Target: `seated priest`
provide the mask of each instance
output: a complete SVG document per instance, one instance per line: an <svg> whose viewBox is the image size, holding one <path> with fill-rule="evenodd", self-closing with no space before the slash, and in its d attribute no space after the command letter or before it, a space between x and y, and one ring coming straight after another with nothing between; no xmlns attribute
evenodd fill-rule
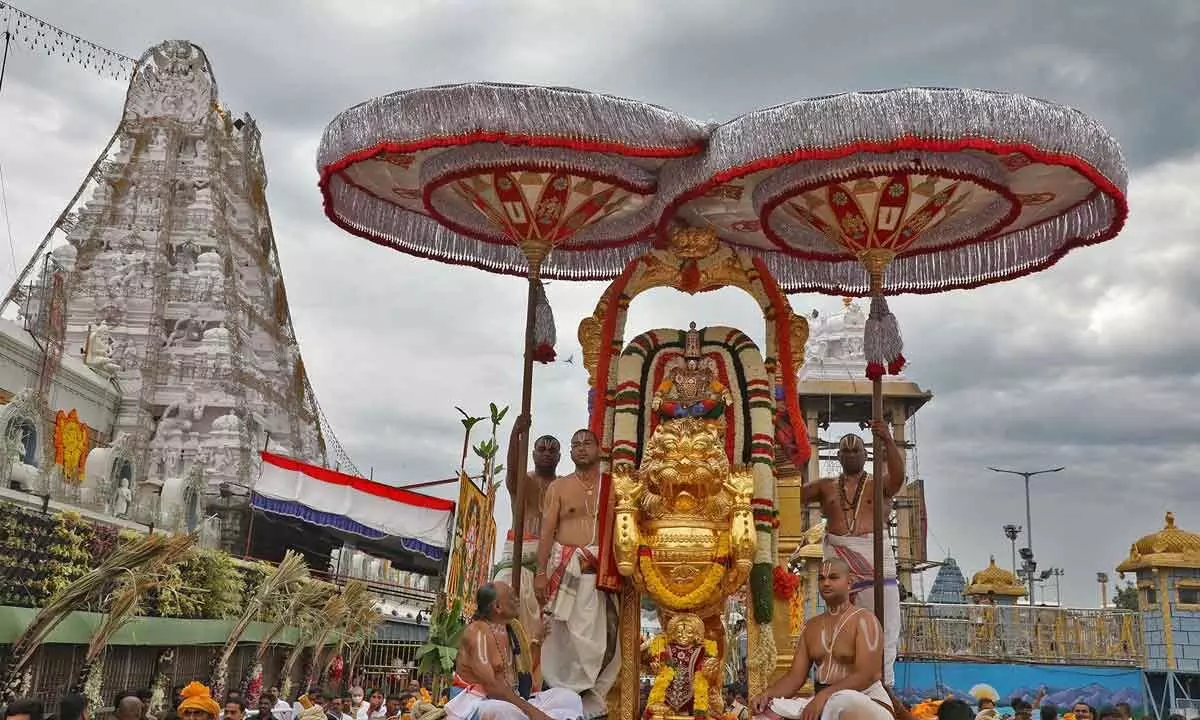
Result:
<svg viewBox="0 0 1200 720"><path fill-rule="evenodd" d="M584 715L580 696L569 690L555 688L532 694L527 700L519 694L516 659L519 650L508 624L518 614L516 597L510 585L499 581L483 585L476 593L476 614L463 633L457 656L454 684L463 689L443 707L449 720L576 720Z"/></svg>
<svg viewBox="0 0 1200 720"><path fill-rule="evenodd" d="M891 720L895 717L891 697L881 682L883 650L883 632L879 622L871 612L850 603L850 569L844 560L835 557L823 561L819 573L819 590L827 610L806 623L797 644L791 669L762 693L751 700L751 710L759 717L799 720ZM805 684L815 665L814 694L811 699L792 699Z"/></svg>

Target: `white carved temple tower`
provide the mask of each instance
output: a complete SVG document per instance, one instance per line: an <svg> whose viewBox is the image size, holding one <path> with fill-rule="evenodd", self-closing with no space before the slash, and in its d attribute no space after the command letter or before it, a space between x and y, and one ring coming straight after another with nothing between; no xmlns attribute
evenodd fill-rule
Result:
<svg viewBox="0 0 1200 720"><path fill-rule="evenodd" d="M88 428L95 445L112 445L107 457L88 462L85 480L67 484L53 464L42 464L46 494L74 494L73 499L175 528L195 528L207 515L220 514L227 542L239 533L248 493L258 475L258 451L264 447L321 465L326 459L320 415L295 341L265 195L266 177L258 129L248 114L235 120L220 106L213 72L203 50L186 41L168 41L149 50L137 66L115 134L5 302L15 302L22 322L43 352L36 384L22 395L50 415L45 399L67 357L78 358L117 389L109 427Z"/></svg>

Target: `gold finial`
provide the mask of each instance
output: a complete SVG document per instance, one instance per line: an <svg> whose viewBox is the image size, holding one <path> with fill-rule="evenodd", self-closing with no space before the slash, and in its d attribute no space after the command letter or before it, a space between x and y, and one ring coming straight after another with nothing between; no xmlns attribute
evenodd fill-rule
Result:
<svg viewBox="0 0 1200 720"><path fill-rule="evenodd" d="M699 360L701 357L701 334L697 327L695 322L690 322L689 329L685 334L685 359L694 359Z"/></svg>
<svg viewBox="0 0 1200 720"><path fill-rule="evenodd" d="M1172 512L1168 511L1165 516L1165 529L1175 529L1175 520L1174 516Z"/></svg>

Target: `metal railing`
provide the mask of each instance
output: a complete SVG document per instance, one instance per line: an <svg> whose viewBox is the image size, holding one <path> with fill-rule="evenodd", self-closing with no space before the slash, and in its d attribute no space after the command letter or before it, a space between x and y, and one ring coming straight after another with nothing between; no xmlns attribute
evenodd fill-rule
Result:
<svg viewBox="0 0 1200 720"><path fill-rule="evenodd" d="M1142 627L1138 613L1121 610L979 605L921 604L907 603L902 605L902 629L899 652L902 658L971 661L1005 661L1035 663L1119 666L1139 666L1144 656Z"/></svg>

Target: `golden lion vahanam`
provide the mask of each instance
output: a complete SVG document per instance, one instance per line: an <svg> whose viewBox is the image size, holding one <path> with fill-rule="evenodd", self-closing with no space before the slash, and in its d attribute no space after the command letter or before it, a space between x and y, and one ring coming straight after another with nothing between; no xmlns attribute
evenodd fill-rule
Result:
<svg viewBox="0 0 1200 720"><path fill-rule="evenodd" d="M661 609L673 611L718 610L725 596L745 583L753 560L755 540L751 506L754 479L748 467L731 466L725 453L723 422L685 417L660 423L644 448L642 466L635 472L628 466L614 468L613 485L617 496L614 547L619 573L632 578L639 590L648 592Z"/></svg>
<svg viewBox="0 0 1200 720"><path fill-rule="evenodd" d="M685 362L669 387L667 383L655 394L653 406L661 421L643 448L641 465L636 470L628 463L613 468L613 488L616 496L614 552L620 574L629 578L658 605L661 624L666 629L674 616L693 615L703 624L705 639L714 643L716 667L721 667L725 652L725 632L720 614L726 597L746 583L753 560L756 542L751 505L754 478L749 467L731 465L726 450L723 409L730 395L701 362L686 362L699 359L699 333L694 327L686 333ZM713 695L700 704L720 711L720 677L695 685L703 695ZM675 648L671 638L662 635L654 641ZM681 396L680 385L701 390ZM703 377L688 378L690 372Z"/></svg>

